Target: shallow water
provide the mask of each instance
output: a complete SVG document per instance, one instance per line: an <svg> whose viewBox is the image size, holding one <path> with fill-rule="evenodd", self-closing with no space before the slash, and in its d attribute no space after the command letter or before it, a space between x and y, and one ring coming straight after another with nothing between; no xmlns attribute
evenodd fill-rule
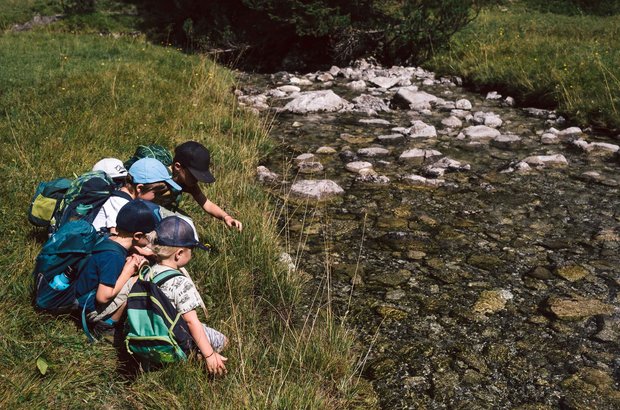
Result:
<svg viewBox="0 0 620 410"><path fill-rule="evenodd" d="M327 265L331 283L331 297L339 313L357 329L362 346L370 350L364 373L373 383L383 408L511 408L528 405L532 408L612 408L620 405L617 385L620 380L620 301L617 294L620 284L620 213L618 156L592 156L566 142L543 146L539 134L552 126L561 129L568 127L485 98L450 84L423 86L418 82L419 89L451 101L466 97L474 105L473 111L492 111L502 118L501 134L516 134L523 139L518 146L502 147L486 144L471 146L455 137L459 130L444 133L441 120L451 115L449 110L433 109L429 116L406 110L395 110L372 117L387 119L392 125L361 124L358 120L369 117L361 113L278 114L271 134L282 146L263 165L284 176L288 183L269 187L277 196L296 179L333 179L345 190L344 195L310 210L296 202L289 203L289 227L292 238L308 236L298 268L313 275L316 284L324 283ZM390 177L390 184L359 182L353 173L346 171L339 154L317 155L325 170L315 175L298 175L290 162L296 155L315 152L321 146L333 147L338 152L379 145L390 150L387 156L358 159L371 162L378 174ZM445 156L471 165L471 170L444 174L445 186L435 187L410 186L400 177L420 171L421 167L397 159L404 150L413 148L435 149ZM564 154L568 167L539 169L526 173L501 173L508 165L531 155ZM429 139L405 137L389 143L375 140L397 126L408 127L412 118L436 126L439 136ZM260 92L276 86L268 76L241 76L245 93ZM557 301L578 300L568 308L579 318L568 320L554 308ZM344 87L345 79L337 79L333 91L349 100L360 94ZM585 133L586 140L615 143L619 141ZM270 99L270 106L283 106L288 100ZM598 171L596 181L582 174L586 171ZM367 138L345 141L341 133ZM322 89L320 83L303 89ZM601 303L583 314L594 301Z"/></svg>

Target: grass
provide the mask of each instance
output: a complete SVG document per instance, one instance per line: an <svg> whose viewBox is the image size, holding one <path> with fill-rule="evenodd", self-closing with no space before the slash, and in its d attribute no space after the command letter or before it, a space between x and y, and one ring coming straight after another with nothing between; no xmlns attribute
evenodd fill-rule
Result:
<svg viewBox="0 0 620 410"><path fill-rule="evenodd" d="M469 27L453 37L449 49L436 55L426 66L442 74L461 75L467 82L485 90L496 89L515 98L520 104L544 107L555 107L573 122L583 126L588 125L614 130L620 130L620 15L603 17L590 15L565 15L542 12L517 1L506 7L486 9Z"/></svg>
<svg viewBox="0 0 620 410"><path fill-rule="evenodd" d="M264 121L237 108L231 90L235 82L231 72L204 58L149 44L144 39L67 33L63 25L22 33L6 33L0 36L0 168L3 175L0 235L2 246L0 283L0 408L210 408L227 409L254 408L330 408L373 407L375 402L368 386L357 381L357 350L352 335L332 318L328 307L312 303L308 312L300 311L302 282L299 275L284 268L278 261L280 239L276 222L277 213L264 190L255 183L254 171L259 159L274 148ZM190 139L200 141L211 149L216 183L207 187L206 195L244 223L244 233L233 232L201 213L191 200L182 204L198 224L199 234L220 251L215 254L197 254L188 267L210 310L209 324L229 336L231 343L227 351L229 374L224 378L210 381L201 363L195 361L128 378L121 372L116 350L104 343L88 344L80 329L68 318L37 314L31 306L32 266L45 234L29 226L24 213L37 182L86 172L101 157L129 158L138 144L157 143L169 147ZM38 357L50 364L45 376L36 367Z"/></svg>

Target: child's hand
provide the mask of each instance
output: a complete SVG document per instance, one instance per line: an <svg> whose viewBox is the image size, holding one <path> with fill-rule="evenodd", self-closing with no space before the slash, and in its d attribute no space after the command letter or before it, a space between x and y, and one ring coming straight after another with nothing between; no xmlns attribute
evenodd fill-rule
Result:
<svg viewBox="0 0 620 410"><path fill-rule="evenodd" d="M208 357L206 357L206 362L209 373L216 375L222 375L226 374L227 370L226 371L225 363L228 359L216 352L214 352Z"/></svg>
<svg viewBox="0 0 620 410"><path fill-rule="evenodd" d="M144 256L136 254L132 254L126 258L126 266L129 265L132 269L134 272L138 272L141 267L148 263L147 259Z"/></svg>
<svg viewBox="0 0 620 410"><path fill-rule="evenodd" d="M147 246L143 247L141 246L134 246L133 248L136 253L143 256L148 257L153 256L154 254L154 252Z"/></svg>
<svg viewBox="0 0 620 410"><path fill-rule="evenodd" d="M242 223L229 215L226 215L223 219L227 226L236 228L238 231L242 231L243 227Z"/></svg>

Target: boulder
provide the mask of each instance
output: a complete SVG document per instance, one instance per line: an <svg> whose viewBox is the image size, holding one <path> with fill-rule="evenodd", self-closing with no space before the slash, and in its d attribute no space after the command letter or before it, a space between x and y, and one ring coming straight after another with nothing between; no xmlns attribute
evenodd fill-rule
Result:
<svg viewBox="0 0 620 410"><path fill-rule="evenodd" d="M372 169L372 165L370 162L360 161L353 161L355 162L350 162L345 165L345 169L348 171L355 173L359 173L361 170L366 169Z"/></svg>
<svg viewBox="0 0 620 410"><path fill-rule="evenodd" d="M427 124L422 121L416 120L412 122L412 126L410 129L409 138L433 138L437 136L437 133L435 127Z"/></svg>
<svg viewBox="0 0 620 410"><path fill-rule="evenodd" d="M416 164L421 164L431 159L441 156L441 152L435 150L414 148L414 149L407 150L402 153L399 158L401 160Z"/></svg>
<svg viewBox="0 0 620 410"><path fill-rule="evenodd" d="M496 129L483 125L477 125L468 127L463 130L464 135L471 141L484 142L489 141L501 135L501 133Z"/></svg>
<svg viewBox="0 0 620 410"><path fill-rule="evenodd" d="M609 315L613 313L615 309L614 307L598 300L580 297L570 298L558 298L552 297L547 302L548 308L558 319L565 320L577 320L599 315Z"/></svg>
<svg viewBox="0 0 620 410"><path fill-rule="evenodd" d="M294 113L303 114L313 112L330 112L350 110L351 104L337 95L332 90L324 90L322 91L309 91L301 93L291 101L284 106L283 110Z"/></svg>
<svg viewBox="0 0 620 410"><path fill-rule="evenodd" d="M376 77L369 79L369 82L379 87L387 89L393 87L399 83L401 79L399 78L379 77Z"/></svg>
<svg viewBox="0 0 620 410"><path fill-rule="evenodd" d="M294 196L318 200L324 199L343 194L344 190L335 182L331 180L302 180L294 183L291 187L290 193Z"/></svg>
<svg viewBox="0 0 620 410"><path fill-rule="evenodd" d="M351 90L361 91L366 90L367 86L366 87L366 82L363 80L359 80L357 81L353 81L346 84L347 87L353 89Z"/></svg>
<svg viewBox="0 0 620 410"><path fill-rule="evenodd" d="M428 104L433 103L437 100L437 97L428 93L420 91L417 91L417 87L400 87L397 92L392 99L392 105L403 108L417 107Z"/></svg>
<svg viewBox="0 0 620 410"><path fill-rule="evenodd" d="M449 117L442 120L441 123L445 126L449 128L458 128L462 127L462 121L457 117L453 115Z"/></svg>
<svg viewBox="0 0 620 410"><path fill-rule="evenodd" d="M455 108L461 110L470 110L472 109L472 105L470 101L466 99L458 99L455 104Z"/></svg>
<svg viewBox="0 0 620 410"><path fill-rule="evenodd" d="M354 107L355 111L360 111L365 113L368 115L375 115L379 112L389 112L390 109L386 103L380 98L367 94L363 94L353 99Z"/></svg>
<svg viewBox="0 0 620 410"><path fill-rule="evenodd" d="M565 157L561 154L556 154L554 155L547 155L531 156L524 159L522 161L530 166L535 167L548 167L565 166L569 164Z"/></svg>

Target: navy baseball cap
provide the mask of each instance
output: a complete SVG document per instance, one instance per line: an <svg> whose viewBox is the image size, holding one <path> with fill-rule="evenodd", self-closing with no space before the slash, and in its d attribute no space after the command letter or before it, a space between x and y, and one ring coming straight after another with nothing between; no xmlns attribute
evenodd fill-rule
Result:
<svg viewBox="0 0 620 410"><path fill-rule="evenodd" d="M142 158L134 163L129 169L128 173L131 175L134 183L145 184L159 182L164 182L176 190L181 191L182 189L171 177L166 166L156 159L152 158Z"/></svg>
<svg viewBox="0 0 620 410"><path fill-rule="evenodd" d="M175 247L199 248L205 250L209 250L209 248L198 241L195 236L193 227L186 220L174 215L173 216L169 216L161 220L155 229L157 235L156 244Z"/></svg>
<svg viewBox="0 0 620 410"><path fill-rule="evenodd" d="M210 154L208 149L200 143L193 141L188 141L181 144L175 148L175 156L173 161L178 163L185 168L199 181L207 183L211 183L215 182L215 179L209 170L210 160Z"/></svg>
<svg viewBox="0 0 620 410"><path fill-rule="evenodd" d="M139 199L131 200L121 208L116 219L116 228L123 231L130 233L142 232L147 233L155 230L157 224L161 219L159 211L159 206L151 202Z"/></svg>

